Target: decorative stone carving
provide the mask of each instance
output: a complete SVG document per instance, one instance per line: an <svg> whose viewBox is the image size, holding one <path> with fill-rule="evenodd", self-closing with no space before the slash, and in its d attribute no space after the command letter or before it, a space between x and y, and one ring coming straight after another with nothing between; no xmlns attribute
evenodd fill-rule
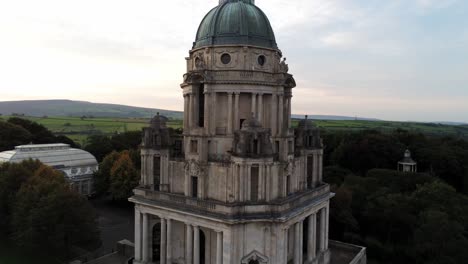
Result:
<svg viewBox="0 0 468 264"><path fill-rule="evenodd" d="M203 165L198 161L195 160L185 161L184 169L192 176L203 176L205 173L205 166Z"/></svg>
<svg viewBox="0 0 468 264"><path fill-rule="evenodd" d="M195 66L197 70L201 70L205 69L205 64L204 60L203 53L199 53L195 59Z"/></svg>
<svg viewBox="0 0 468 264"><path fill-rule="evenodd" d="M283 58L283 59L280 64L280 72L287 73L289 71L289 67L287 63L286 65L286 58Z"/></svg>
<svg viewBox="0 0 468 264"><path fill-rule="evenodd" d="M264 255L255 250L254 250L242 259L241 262L243 264L250 264L252 260L253 261L255 262L253 263L266 264L269 262L269 258Z"/></svg>

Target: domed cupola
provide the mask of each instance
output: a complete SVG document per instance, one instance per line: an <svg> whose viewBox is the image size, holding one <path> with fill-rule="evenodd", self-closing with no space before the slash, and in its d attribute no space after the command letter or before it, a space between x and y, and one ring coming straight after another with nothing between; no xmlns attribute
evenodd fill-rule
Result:
<svg viewBox="0 0 468 264"><path fill-rule="evenodd" d="M199 27L193 49L209 46L218 45L245 45L262 47L267 48L278 49L273 30L267 17L256 5L254 0L220 0L219 5L211 10L203 19Z"/></svg>
<svg viewBox="0 0 468 264"><path fill-rule="evenodd" d="M308 119L308 117L306 114L305 119L299 121L298 127L295 130L295 135L296 139L295 141L296 151L299 151L303 149L319 149L323 148L323 144L320 135L320 130L312 120Z"/></svg>
<svg viewBox="0 0 468 264"><path fill-rule="evenodd" d="M162 149L167 148L171 145L169 129L167 128L166 123L168 119L164 116L160 116L158 112L157 115L152 118L150 122L150 127L143 128L143 137L142 148Z"/></svg>

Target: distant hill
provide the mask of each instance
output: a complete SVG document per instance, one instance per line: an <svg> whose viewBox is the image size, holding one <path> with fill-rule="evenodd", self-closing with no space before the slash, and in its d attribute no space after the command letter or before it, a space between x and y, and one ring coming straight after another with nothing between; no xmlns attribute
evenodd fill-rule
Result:
<svg viewBox="0 0 468 264"><path fill-rule="evenodd" d="M62 100L29 100L27 101L8 101L0 102L0 114L4 115L21 114L38 117L45 116L62 116L77 117L86 116L103 117L126 118L148 118L154 116L157 112L170 118L179 119L183 119L183 113L178 111L174 111L159 109L136 107L123 105L111 104L94 103L82 101Z"/></svg>
<svg viewBox="0 0 468 264"><path fill-rule="evenodd" d="M149 118L153 116L158 112L162 115L175 119L183 119L183 112L160 109L136 107L132 106L113 104L93 103L84 101L62 100L28 100L26 101L6 101L0 102L0 114L4 115L21 114L34 117L51 116L78 117L85 116L102 117L125 118ZM378 121L378 119L343 116L321 115L310 115L309 118L316 120L353 120ZM293 119L303 119L305 115L293 115Z"/></svg>
<svg viewBox="0 0 468 264"><path fill-rule="evenodd" d="M344 116L326 115L308 115L308 119L317 120L337 120L348 121L352 120L363 121L381 121L381 120L373 118L355 117ZM305 117L305 115L294 115L293 113L292 118L295 119L304 119Z"/></svg>

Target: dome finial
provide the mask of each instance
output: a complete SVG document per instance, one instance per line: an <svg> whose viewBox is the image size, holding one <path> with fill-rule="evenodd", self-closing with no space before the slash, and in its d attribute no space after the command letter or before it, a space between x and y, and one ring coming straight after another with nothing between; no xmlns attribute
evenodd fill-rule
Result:
<svg viewBox="0 0 468 264"><path fill-rule="evenodd" d="M255 0L219 0L219 5L221 5L227 2L239 2L239 1L249 4L255 5Z"/></svg>

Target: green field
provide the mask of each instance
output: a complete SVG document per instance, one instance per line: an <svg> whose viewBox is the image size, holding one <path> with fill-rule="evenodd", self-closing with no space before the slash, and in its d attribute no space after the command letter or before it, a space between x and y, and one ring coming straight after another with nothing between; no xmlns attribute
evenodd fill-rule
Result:
<svg viewBox="0 0 468 264"><path fill-rule="evenodd" d="M82 145L86 145L88 136L100 134L107 135L111 135L129 131L136 131L148 126L149 119L139 118L91 118L69 117L49 117L45 118L37 117L22 117L36 122L43 125L57 135L64 135L72 139ZM334 120L315 120L317 126L325 130L332 131L355 131L369 129L378 130L384 132L390 132L400 128L414 132L419 132L430 135L450 135L459 137L468 138L468 126L445 125L432 123L402 122L384 121L372 121L352 120L348 121ZM168 126L174 128L178 128L182 127L182 120L169 120ZM298 120L293 120L292 125L297 126ZM1 118L6 120L9 116L5 116Z"/></svg>

